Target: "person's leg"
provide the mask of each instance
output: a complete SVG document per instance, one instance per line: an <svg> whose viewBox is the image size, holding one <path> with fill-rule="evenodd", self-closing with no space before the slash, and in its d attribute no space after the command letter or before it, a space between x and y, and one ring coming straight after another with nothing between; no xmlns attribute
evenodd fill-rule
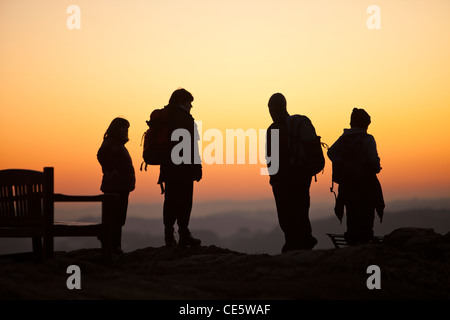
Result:
<svg viewBox="0 0 450 320"><path fill-rule="evenodd" d="M112 229L113 236L112 243L113 249L117 254L122 252L121 246L122 234L122 228L125 224L126 220L128 204L129 192L119 193L119 199L117 203L114 208L113 225L113 231Z"/></svg>
<svg viewBox="0 0 450 320"><path fill-rule="evenodd" d="M347 241L350 245L364 243L366 243L373 239L373 232L374 210L369 210L362 208L347 206L347 230L345 233L345 237Z"/></svg>
<svg viewBox="0 0 450 320"><path fill-rule="evenodd" d="M312 177L308 176L306 177L302 177L296 181L295 188L295 194L292 199L293 199L293 214L295 215L295 219L296 233L295 231L296 239L296 244L299 249L312 249L317 243L317 239L312 236L312 229L310 220L309 216L310 202L310 189Z"/></svg>
<svg viewBox="0 0 450 320"><path fill-rule="evenodd" d="M193 181L186 181L180 180L177 185L178 189L178 202L177 223L179 230L180 235L188 231L188 228L192 209L193 201Z"/></svg>
<svg viewBox="0 0 450 320"><path fill-rule="evenodd" d="M361 224L361 226L360 241L364 243L371 241L374 237L374 230L373 232L375 213L375 209L367 206L365 206L362 211Z"/></svg>
<svg viewBox="0 0 450 320"><path fill-rule="evenodd" d="M180 181L179 186L178 200L179 206L177 217L177 224L179 228L179 241L178 245L181 247L194 246L198 246L202 243L199 239L195 239L192 235L189 229L189 225L191 214L193 202L193 185L194 185L192 180L185 181Z"/></svg>
<svg viewBox="0 0 450 320"><path fill-rule="evenodd" d="M346 240L349 245L352 245L357 243L358 235L358 208L354 206L351 202L351 196L349 196L348 202L345 206L346 210L346 223L347 229L345 233L344 232L344 236Z"/></svg>
<svg viewBox="0 0 450 320"><path fill-rule="evenodd" d="M276 206L279 225L284 234L285 238L285 242L282 249L282 253L286 252L292 249L294 245L295 241L295 230L294 223L292 218L293 216L291 211L292 209L292 198L293 190L291 190L286 182L281 181L277 181L272 183L272 189L274 196Z"/></svg>
<svg viewBox="0 0 450 320"><path fill-rule="evenodd" d="M348 215L347 227L347 231L352 242L355 243L364 243L368 242L373 239L373 227L375 211L374 208L371 208L366 205L357 205L350 208Z"/></svg>
<svg viewBox="0 0 450 320"><path fill-rule="evenodd" d="M347 230L345 234L345 237L349 244L365 243L373 239L373 227L375 211L368 198L368 195L362 192L364 188L361 188L352 190L352 193L348 195L348 202L346 206L347 220Z"/></svg>
<svg viewBox="0 0 450 320"><path fill-rule="evenodd" d="M165 182L164 200L163 209L163 219L165 238L165 242L166 246L171 247L176 246L177 242L174 236L174 225L176 221L177 217L177 213L179 209L178 204L178 186L176 181Z"/></svg>

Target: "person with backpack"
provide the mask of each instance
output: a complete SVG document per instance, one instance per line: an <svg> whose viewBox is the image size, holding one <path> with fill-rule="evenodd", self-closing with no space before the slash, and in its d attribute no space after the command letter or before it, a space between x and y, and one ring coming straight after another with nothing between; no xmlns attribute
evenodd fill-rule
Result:
<svg viewBox="0 0 450 320"><path fill-rule="evenodd" d="M345 208L347 216L347 229L343 236L350 245L370 242L374 236L373 228L376 210L381 223L385 206L381 185L376 175L381 171L380 160L377 150L376 142L373 136L366 132L371 122L371 117L364 109L354 108L351 115L350 129L344 129L344 132L329 149L327 154L332 163L333 171L332 176L333 182L339 183L338 194L336 199L335 214L342 223Z"/></svg>
<svg viewBox="0 0 450 320"><path fill-rule="evenodd" d="M124 145L128 142L128 129L130 125L127 119L121 118L113 119L104 135L102 143L97 153L97 158L102 168L103 176L100 190L105 193L114 193L118 194L118 201L114 204L112 222L112 244L114 253L119 254L123 252L121 248L122 228L125 224L127 213L129 193L135 189L135 172L132 161L128 151Z"/></svg>
<svg viewBox="0 0 450 320"><path fill-rule="evenodd" d="M192 107L192 102L194 99L191 93L181 88L174 91L171 96L168 104L160 112L166 113L157 118L166 119L164 126L167 126L167 130L160 130L161 135L167 132L167 136L170 140L168 148L161 148L159 152L164 154L160 163L160 173L158 182L164 195L163 216L165 243L167 247L180 246L178 247L198 246L201 244L201 240L194 238L189 229L189 225L193 201L193 193L194 181L199 182L202 178L202 167L198 151L198 136L194 119L190 112ZM174 131L179 130L187 133L190 140L186 145L189 146L188 155L182 153L187 152L184 148L178 153L173 151L177 144L187 142L182 141L183 137L178 141L172 141ZM178 242L174 235L174 226L177 222L179 237ZM152 120L150 119L150 129ZM180 159L183 159L180 164Z"/></svg>
<svg viewBox="0 0 450 320"><path fill-rule="evenodd" d="M282 248L282 253L294 250L310 250L319 242L312 234L312 229L309 217L310 199L310 188L313 175L323 170L325 163L320 141L311 122L306 116L296 115L290 116L287 110L287 103L285 97L280 93L275 93L270 98L268 104L270 114L273 120L267 131L267 154L273 158L277 148L272 145L272 130L278 130L278 142L279 160L278 172L270 172L270 183L274 196L280 228L284 231L285 242Z"/></svg>

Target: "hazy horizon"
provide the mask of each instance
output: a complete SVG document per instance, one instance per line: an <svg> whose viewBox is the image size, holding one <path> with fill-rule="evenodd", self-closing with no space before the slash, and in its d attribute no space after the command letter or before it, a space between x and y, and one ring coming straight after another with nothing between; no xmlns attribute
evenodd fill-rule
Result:
<svg viewBox="0 0 450 320"><path fill-rule="evenodd" d="M203 217L218 214L234 212L245 212L250 213L254 212L267 211L273 212L276 217L276 210L275 203L273 198L253 200L226 200L228 199L210 201L194 202L191 217ZM395 212L413 209L450 209L450 197L426 198L422 198L412 197L387 201L385 211L390 212ZM56 204L55 214L56 219L75 218L74 219L92 216L99 217L100 213L100 206L89 204L76 204L67 203L63 204ZM145 218L158 218L162 217L163 198L160 202L129 202L128 217ZM311 200L310 215L310 220L315 220L334 216L334 197L332 194L329 202Z"/></svg>
<svg viewBox="0 0 450 320"><path fill-rule="evenodd" d="M249 211L238 211L218 212L203 216L193 214L190 226L193 233L202 240L202 244L206 246L213 245L237 251L251 253L263 253L276 254L280 252L284 237L278 224L275 210ZM385 235L398 228L410 227L421 228L433 228L437 233L444 234L450 232L450 198L438 200L419 199L395 203L386 211L383 223L376 217L374 223L374 231L376 235ZM148 247L159 247L164 245L162 214L158 216L129 216L123 229L123 249L127 252ZM341 225L335 216L330 214L318 216L311 214L311 220L313 235L320 241L315 249L328 249L334 247L325 233L345 233L345 220ZM55 250L69 251L85 248L99 248L99 242L91 237L69 237L55 238ZM0 254L30 251L31 246L31 239L13 239L8 238L0 240ZM91 218L82 221L92 222L99 218Z"/></svg>

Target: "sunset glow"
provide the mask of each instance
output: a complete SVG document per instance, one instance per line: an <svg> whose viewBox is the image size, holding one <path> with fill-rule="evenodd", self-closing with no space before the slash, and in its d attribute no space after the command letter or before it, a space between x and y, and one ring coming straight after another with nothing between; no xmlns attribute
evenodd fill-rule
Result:
<svg viewBox="0 0 450 320"><path fill-rule="evenodd" d="M357 0L335 1L246 0L130 1L28 1L4 0L0 3L0 169L25 168L40 170L45 166L55 166L55 187L57 192L72 194L95 194L100 192L101 168L96 158L105 130L113 118L121 115L130 121L130 141L126 144L136 169L137 185L129 200L136 202L163 202L157 182L159 168L153 166L141 172L142 153L141 138L152 110L166 105L171 93L181 86L194 95L192 114L196 120L202 121L203 130L218 129L225 135L225 129L265 129L272 123L266 103L273 93L280 92L287 96L288 112L308 115L324 143L331 145L349 125L352 107L364 107L373 119L368 131L375 136L383 169L379 175L387 199L450 196L450 132L448 122L450 118L450 2L446 0L420 1L363 1ZM259 174L262 164L203 164L203 181L195 184L195 201L265 199L273 197L267 177ZM327 159L325 170L311 186L312 201L334 201L329 191L331 183L331 162ZM81 29L70 30L66 23L69 16L65 9L74 4L80 8ZM370 16L365 9L374 4L380 8L381 29L370 30L365 23Z"/></svg>

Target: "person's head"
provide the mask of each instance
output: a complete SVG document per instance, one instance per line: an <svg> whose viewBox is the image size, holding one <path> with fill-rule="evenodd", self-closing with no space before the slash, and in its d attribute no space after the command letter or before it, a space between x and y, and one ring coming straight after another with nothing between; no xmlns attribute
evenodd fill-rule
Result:
<svg viewBox="0 0 450 320"><path fill-rule="evenodd" d="M173 92L169 100L169 105L172 106L182 106L186 108L190 109L192 108L192 104L191 104L194 99L191 93L181 87Z"/></svg>
<svg viewBox="0 0 450 320"><path fill-rule="evenodd" d="M283 119L288 115L287 110L287 103L285 98L283 94L279 93L274 93L270 98L268 103L269 111L271 116L274 121L278 121Z"/></svg>
<svg viewBox="0 0 450 320"><path fill-rule="evenodd" d="M351 128L360 128L366 130L367 130L371 122L371 118L369 114L363 109L354 108L351 115L351 119L350 124Z"/></svg>
<svg viewBox="0 0 450 320"><path fill-rule="evenodd" d="M112 138L124 143L128 141L128 128L130 127L130 123L126 119L118 117L114 119L113 119L107 130L104 135L104 139L108 138Z"/></svg>

